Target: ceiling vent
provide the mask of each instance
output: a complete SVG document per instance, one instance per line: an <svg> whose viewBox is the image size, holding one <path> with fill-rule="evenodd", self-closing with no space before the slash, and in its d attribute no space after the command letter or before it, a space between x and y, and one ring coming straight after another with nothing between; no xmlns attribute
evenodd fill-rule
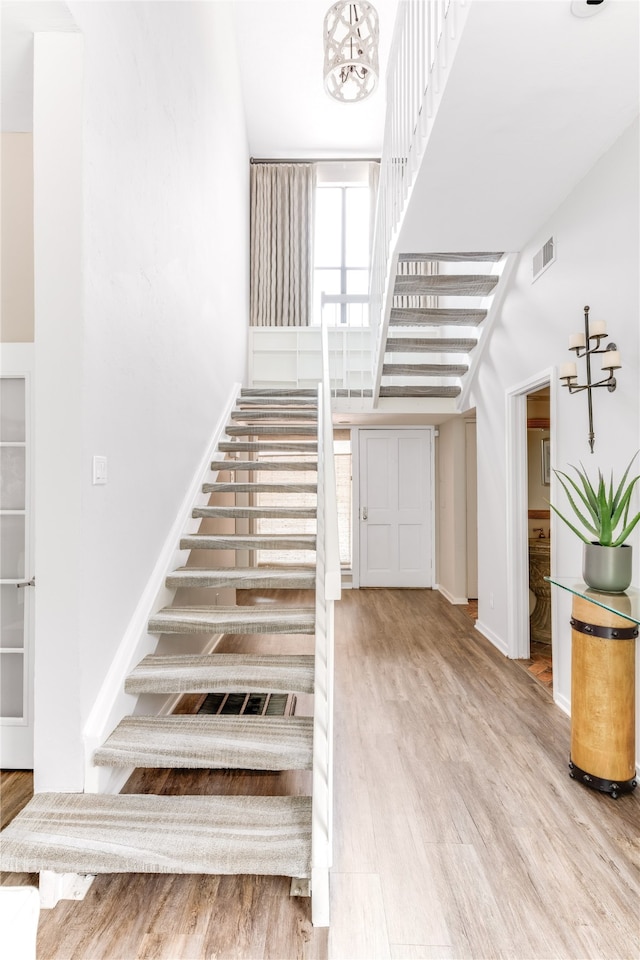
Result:
<svg viewBox="0 0 640 960"><path fill-rule="evenodd" d="M533 256L533 268L532 283L556 260L556 245L555 238L552 236L547 240L539 251Z"/></svg>

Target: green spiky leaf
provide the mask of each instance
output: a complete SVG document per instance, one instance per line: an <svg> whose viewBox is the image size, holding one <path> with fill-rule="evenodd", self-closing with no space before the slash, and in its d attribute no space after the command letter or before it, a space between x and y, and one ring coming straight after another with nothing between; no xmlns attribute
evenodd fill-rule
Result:
<svg viewBox="0 0 640 960"><path fill-rule="evenodd" d="M568 487L560 473L556 471L559 480L564 489L570 504L582 524L593 536L598 537L598 529L590 523L582 513L577 505L570 492ZM570 526L572 526L563 515L554 507L559 516ZM575 531L574 527L571 528ZM585 538L585 542L588 542Z"/></svg>
<svg viewBox="0 0 640 960"><path fill-rule="evenodd" d="M640 512L629 519L630 503L635 486L640 480L640 475L628 479L631 467L640 450L632 458L624 472L620 482L616 487L612 471L608 485L600 469L596 485L591 481L581 461L580 468L570 465L577 475L577 481L562 471L554 470L573 510L580 523L592 538L602 546L621 546L640 521ZM585 544L592 541L566 518L555 505L550 504L553 510ZM621 533L615 533L621 525ZM583 513L585 508L588 516Z"/></svg>
<svg viewBox="0 0 640 960"><path fill-rule="evenodd" d="M593 504L590 499L585 496L580 488L574 480L567 474L562 471L554 470L554 472L562 484L562 477L572 487L588 511L594 523L597 523L598 519L598 514L597 507Z"/></svg>
<svg viewBox="0 0 640 960"><path fill-rule="evenodd" d="M581 533L553 504L550 504L551 508L563 521L583 542L587 544L591 542L588 538Z"/></svg>

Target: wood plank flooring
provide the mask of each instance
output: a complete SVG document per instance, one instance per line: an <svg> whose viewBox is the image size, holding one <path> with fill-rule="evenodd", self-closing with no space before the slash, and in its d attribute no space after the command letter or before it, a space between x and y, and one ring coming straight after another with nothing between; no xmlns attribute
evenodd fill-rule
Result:
<svg viewBox="0 0 640 960"><path fill-rule="evenodd" d="M64 960L151 958L301 958L423 960L493 960L634 960L639 957L640 794L614 800L583 788L568 778L569 722L542 687L514 663L503 658L473 627L468 618L436 593L420 590L347 590L336 610L335 845L332 879L332 925L328 933L311 927L308 901L288 897L288 880L277 878L135 875L98 877L83 902L64 902L41 915L37 957ZM308 771L257 774L176 770L136 770L126 792L173 794L308 793ZM310 653L312 637L226 637L218 652ZM3 814L9 819L28 795L28 775L3 774ZM305 603L309 595L299 591L247 593L247 601ZM308 712L310 697L300 696L301 713ZM4 882L26 879L7 874Z"/></svg>

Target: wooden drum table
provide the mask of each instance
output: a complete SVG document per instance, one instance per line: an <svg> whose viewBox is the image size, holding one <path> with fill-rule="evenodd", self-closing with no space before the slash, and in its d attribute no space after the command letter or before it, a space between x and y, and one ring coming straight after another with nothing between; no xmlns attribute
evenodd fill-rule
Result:
<svg viewBox="0 0 640 960"><path fill-rule="evenodd" d="M608 793L616 800L620 794L632 791L636 786L635 753L635 647L638 631L640 600L637 589L625 594L602 594L576 582L552 578L551 582L573 593L572 620L571 739L570 776L590 788Z"/></svg>

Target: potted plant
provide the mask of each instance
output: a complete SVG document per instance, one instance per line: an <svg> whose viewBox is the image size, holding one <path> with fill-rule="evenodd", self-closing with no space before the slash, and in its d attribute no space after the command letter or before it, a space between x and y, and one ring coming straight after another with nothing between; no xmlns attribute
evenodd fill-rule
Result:
<svg viewBox="0 0 640 960"><path fill-rule="evenodd" d="M625 542L640 520L640 512L629 519L630 500L636 483L640 479L639 475L628 481L629 471L638 453L635 453L614 492L613 472L608 485L599 469L597 484L591 482L583 465L578 468L571 465L578 477L579 483L565 472L554 470L580 523L587 531L587 536L575 526L551 503L551 508L584 543L583 562L583 577L586 583L595 590L610 593L623 593L631 583L632 571L632 548Z"/></svg>

